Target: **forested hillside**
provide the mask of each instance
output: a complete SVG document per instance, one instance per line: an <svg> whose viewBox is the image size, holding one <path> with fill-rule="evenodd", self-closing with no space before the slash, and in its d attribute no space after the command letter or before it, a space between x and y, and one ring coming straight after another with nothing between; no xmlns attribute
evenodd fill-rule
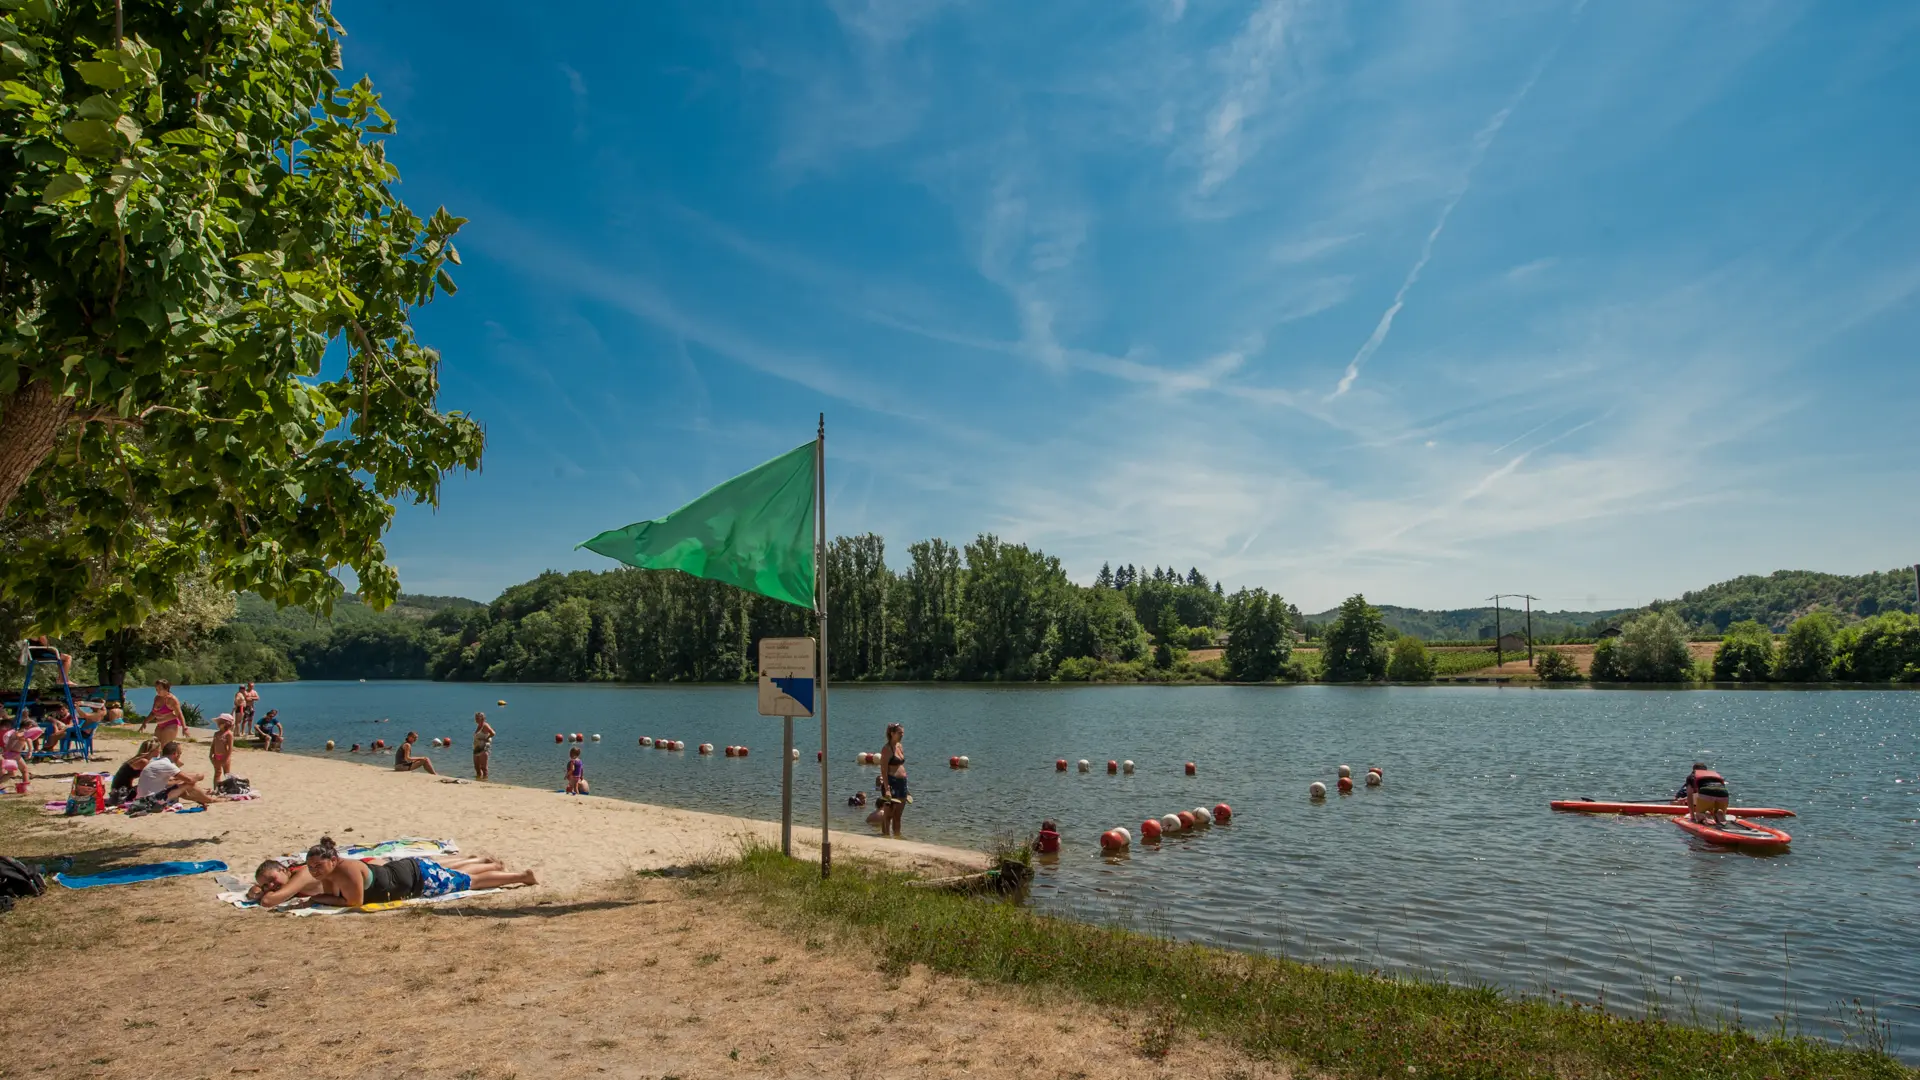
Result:
<svg viewBox="0 0 1920 1080"><path fill-rule="evenodd" d="M1746 575L1683 594L1678 600L1656 601L1648 610L1672 611L1694 629L1721 632L1736 621L1753 620L1782 633L1795 619L1817 608L1832 613L1844 623L1891 611L1915 612L1915 583L1912 568L1906 567L1852 576L1807 571L1785 570L1766 575Z"/></svg>
<svg viewBox="0 0 1920 1080"><path fill-rule="evenodd" d="M1387 626L1399 633L1430 641L1468 641L1493 639L1496 628L1503 633L1523 632L1526 622L1525 611L1516 607L1505 607L1497 615L1493 607L1427 611L1381 604L1378 608ZM1595 611L1535 611L1531 614L1534 639L1542 642L1576 638L1588 638L1626 613L1628 608ZM1306 616L1307 622L1317 627L1333 622L1340 614L1340 608Z"/></svg>

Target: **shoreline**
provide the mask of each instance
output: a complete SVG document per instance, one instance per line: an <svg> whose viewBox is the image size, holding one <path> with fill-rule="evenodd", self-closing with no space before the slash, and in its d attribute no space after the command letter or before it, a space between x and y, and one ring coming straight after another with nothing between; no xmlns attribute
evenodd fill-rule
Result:
<svg viewBox="0 0 1920 1080"><path fill-rule="evenodd" d="M103 832L151 846L166 846L175 859L220 859L242 877L264 859L302 851L324 834L344 844L415 836L455 840L464 853L485 853L537 871L542 887L571 891L643 872L701 864L739 855L748 842L778 845L780 823L598 796L578 796L502 782L398 772L367 762L255 749L236 745L235 772L248 778L259 800L214 804L204 812L130 817L119 814L69 818L48 814L46 823L82 834ZM829 835L836 855L877 860L897 868L933 874L983 867L984 854L941 845L837 831ZM130 733L103 728L91 764L48 762L36 768L31 794L20 798L33 806L65 796L74 771L112 771L134 747ZM795 859L818 862L820 837L817 825L796 820L792 836ZM188 745L186 769L205 773L205 740Z"/></svg>

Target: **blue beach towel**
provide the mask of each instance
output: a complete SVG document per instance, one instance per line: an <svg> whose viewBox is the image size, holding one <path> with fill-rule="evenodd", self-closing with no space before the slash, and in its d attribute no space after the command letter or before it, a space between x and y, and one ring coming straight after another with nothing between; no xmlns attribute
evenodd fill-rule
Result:
<svg viewBox="0 0 1920 1080"><path fill-rule="evenodd" d="M65 887L76 889L133 883L177 876L185 876L227 870L227 863L215 860L199 862L166 862L125 867L87 876L54 875L54 880Z"/></svg>

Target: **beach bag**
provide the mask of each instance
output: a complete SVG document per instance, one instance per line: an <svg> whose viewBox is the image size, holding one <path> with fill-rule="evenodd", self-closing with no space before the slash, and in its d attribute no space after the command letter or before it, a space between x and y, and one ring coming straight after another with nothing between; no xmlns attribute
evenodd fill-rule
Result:
<svg viewBox="0 0 1920 1080"><path fill-rule="evenodd" d="M65 816L89 816L104 812L107 778L98 774L80 773L74 776L65 808Z"/></svg>
<svg viewBox="0 0 1920 1080"><path fill-rule="evenodd" d="M43 895L46 887L44 878L38 871L14 858L0 856L0 896L12 897Z"/></svg>
<svg viewBox="0 0 1920 1080"><path fill-rule="evenodd" d="M229 776L222 779L217 786L217 794L232 796L249 794L251 790L249 779L235 776Z"/></svg>

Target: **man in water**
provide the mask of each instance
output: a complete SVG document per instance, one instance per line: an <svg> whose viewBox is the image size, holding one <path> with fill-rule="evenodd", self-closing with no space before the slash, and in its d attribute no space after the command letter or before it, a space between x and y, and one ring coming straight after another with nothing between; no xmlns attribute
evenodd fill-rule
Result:
<svg viewBox="0 0 1920 1080"><path fill-rule="evenodd" d="M1707 815L1711 814L1717 826L1726 826L1730 795L1724 779L1720 774L1703 763L1694 762L1690 773L1675 796L1675 801L1686 801L1690 807L1689 819L1697 823L1704 823Z"/></svg>

